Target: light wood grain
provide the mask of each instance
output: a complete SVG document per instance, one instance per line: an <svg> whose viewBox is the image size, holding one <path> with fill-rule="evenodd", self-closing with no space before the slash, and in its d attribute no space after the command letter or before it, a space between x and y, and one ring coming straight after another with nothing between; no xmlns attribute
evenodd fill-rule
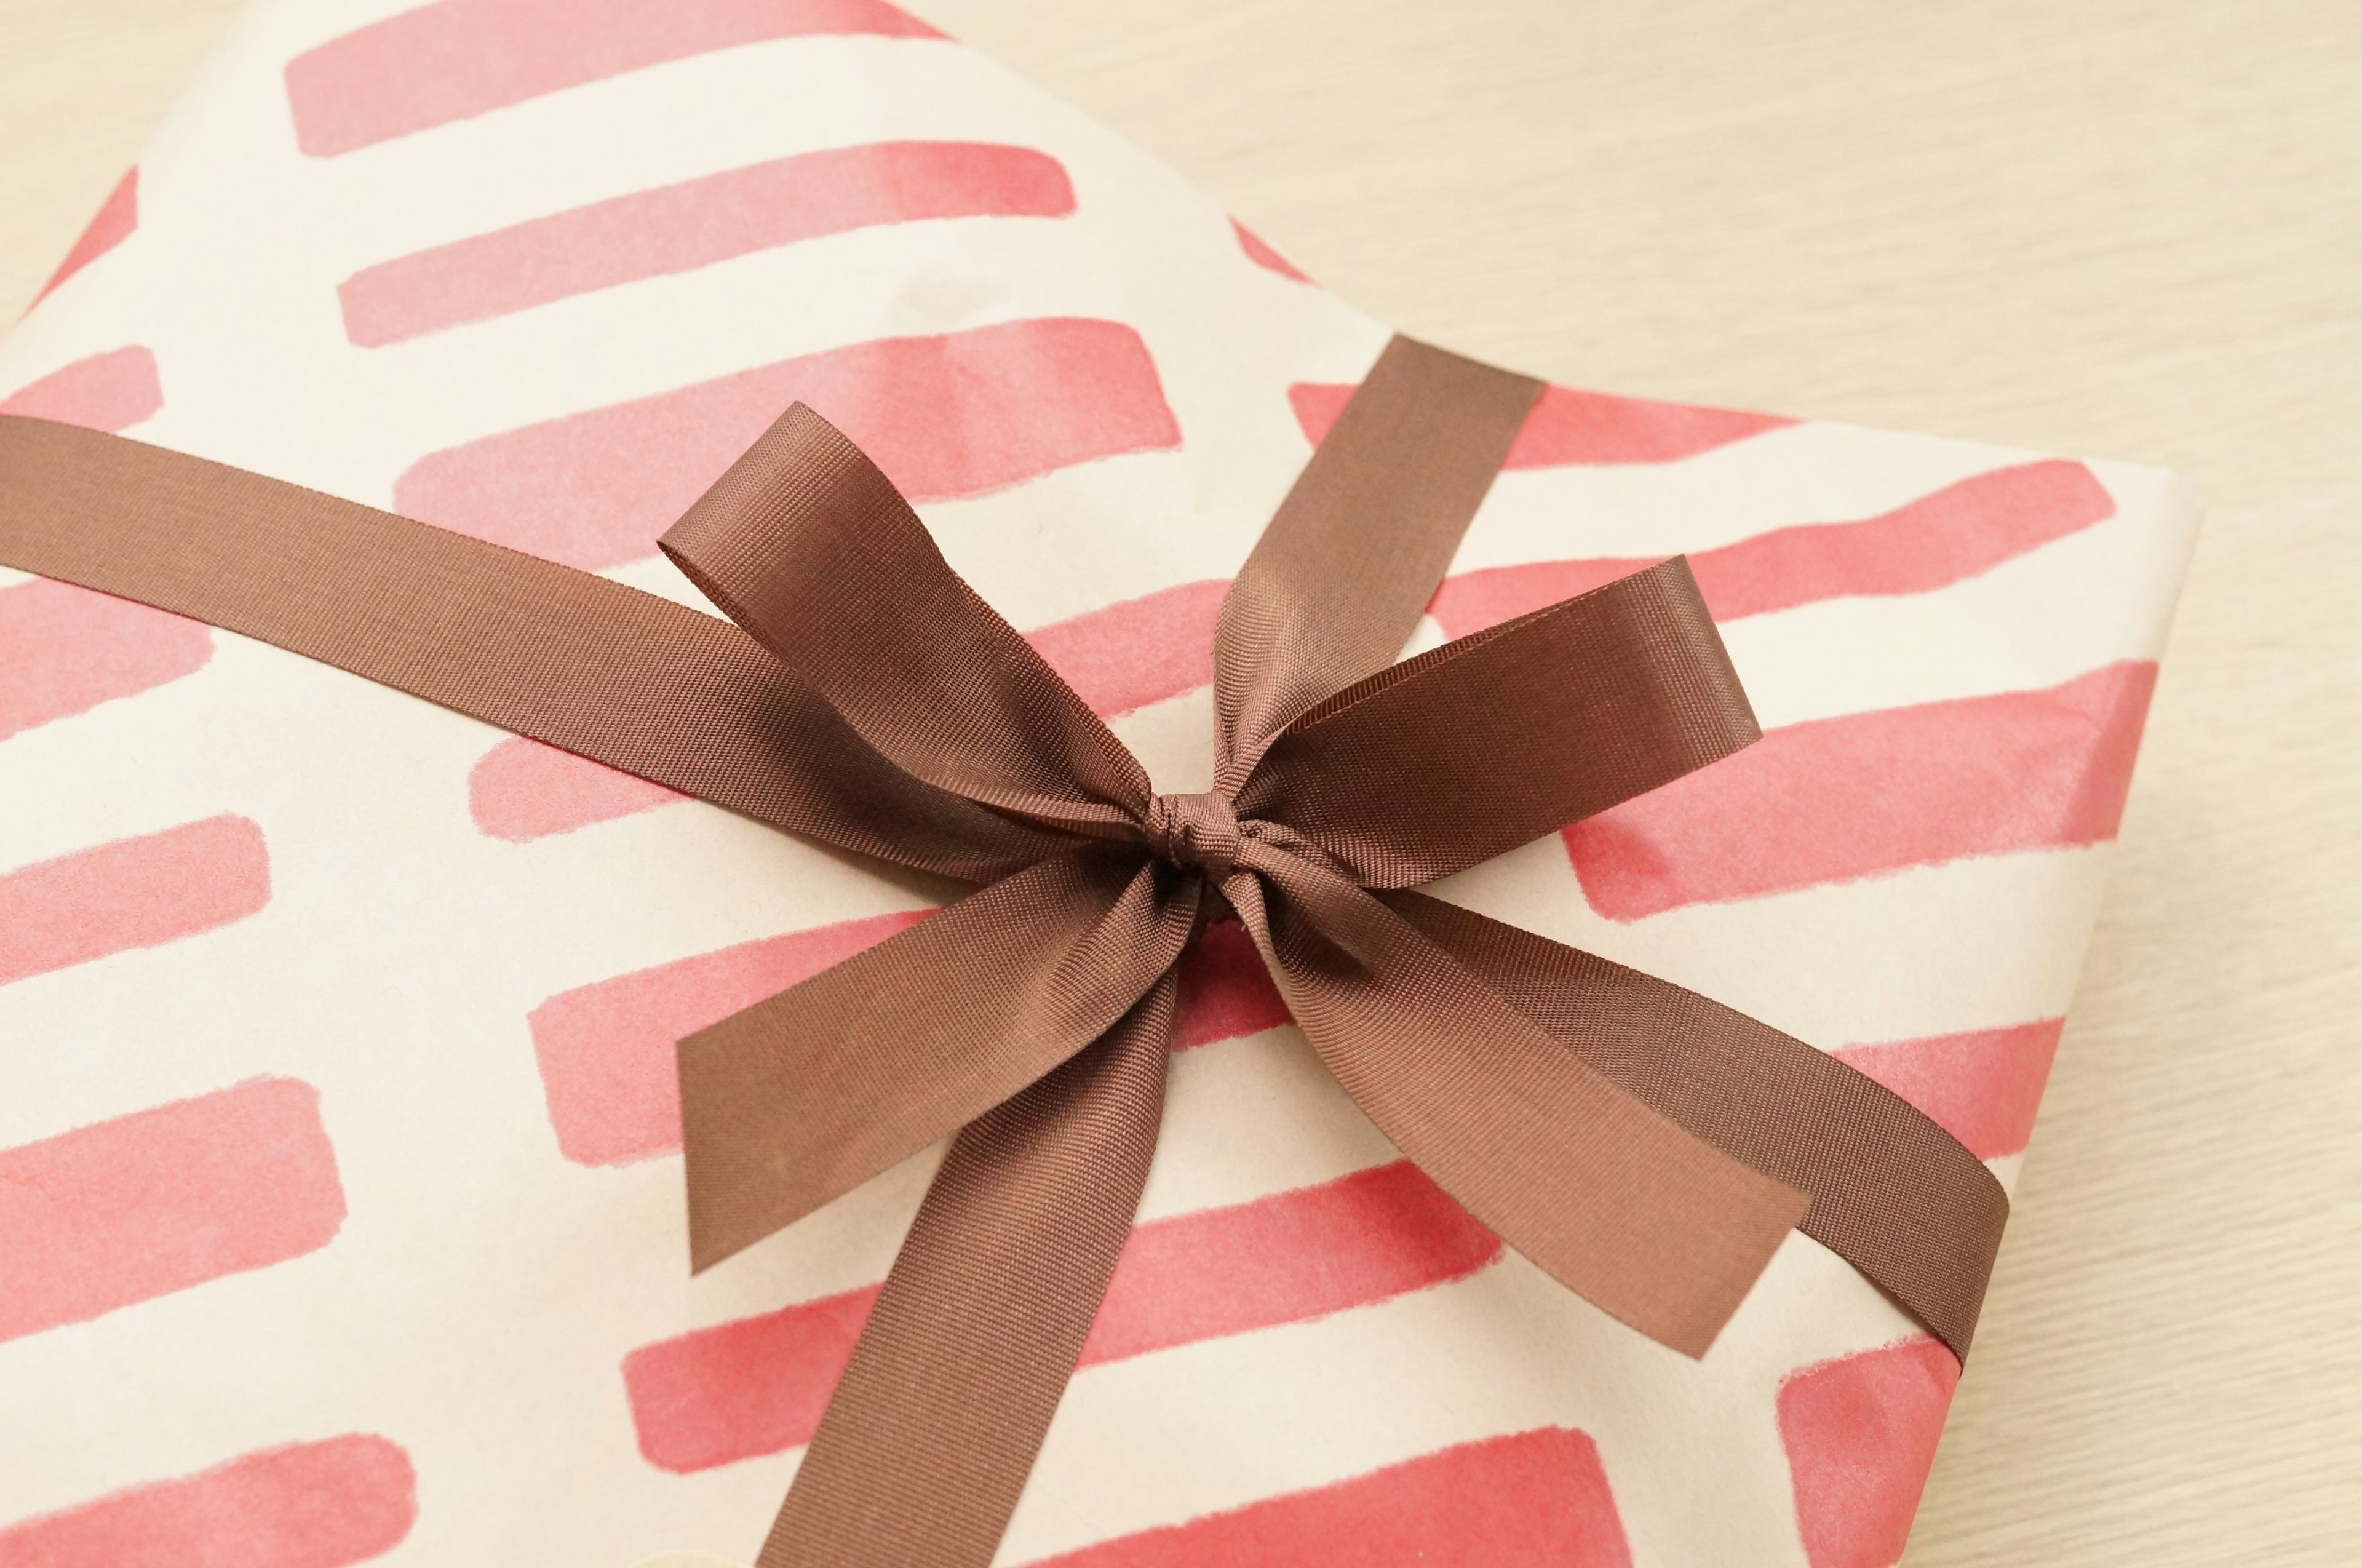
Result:
<svg viewBox="0 0 2362 1568"><path fill-rule="evenodd" d="M2362 1563L2362 14L2347 0L2138 0L1911 6L1865 0L1685 0L1614 6L1551 0L917 0L920 10L1166 157L1328 285L1404 328L1564 381L2158 462L2191 474L2212 505L2135 788L2114 885L2037 1135L1984 1330L1929 1489L1910 1567ZM0 318L15 314L72 241L231 7L225 0L0 0Z"/></svg>

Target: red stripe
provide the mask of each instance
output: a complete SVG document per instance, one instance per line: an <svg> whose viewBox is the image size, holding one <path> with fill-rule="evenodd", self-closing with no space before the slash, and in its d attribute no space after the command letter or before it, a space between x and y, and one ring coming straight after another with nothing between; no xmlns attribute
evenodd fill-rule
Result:
<svg viewBox="0 0 2362 1568"><path fill-rule="evenodd" d="M251 1453L197 1474L146 1485L0 1530L0 1568L339 1568L382 1554L405 1539L416 1518L415 1476L404 1450L381 1436L349 1435Z"/></svg>
<svg viewBox="0 0 2362 1568"><path fill-rule="evenodd" d="M2027 1146L2064 1021L2051 1019L1999 1029L1842 1048L1833 1054L1911 1102L1981 1159L1993 1159L2023 1152Z"/></svg>
<svg viewBox="0 0 2362 1568"><path fill-rule="evenodd" d="M1664 462L1689 457L1797 421L1784 417L1623 397L1551 385L1544 389L1505 460L1504 469ZM1323 439L1356 388L1351 385L1298 383L1289 388L1290 403L1308 439L1317 445Z"/></svg>
<svg viewBox="0 0 2362 1568"><path fill-rule="evenodd" d="M679 1149L681 1134L675 1047L679 1039L791 986L913 924L928 911L918 910L846 922L735 945L562 992L536 1007L528 1017L552 1122L562 1154L586 1165L621 1164Z"/></svg>
<svg viewBox="0 0 2362 1568"><path fill-rule="evenodd" d="M0 1256L7 1260L6 1289L0 1292L0 1341L83 1320L236 1273L264 1267L325 1247L339 1228L347 1211L332 1150L320 1121L316 1090L300 1080L265 1077L215 1093L132 1114L0 1153Z"/></svg>
<svg viewBox="0 0 2362 1568"><path fill-rule="evenodd" d="M204 666L213 650L208 628L197 622L65 583L39 579L0 590L0 738L171 682Z"/></svg>
<svg viewBox="0 0 2362 1568"><path fill-rule="evenodd" d="M127 170L54 272L35 297L35 304L83 268L116 247L136 231L138 224L138 166Z"/></svg>
<svg viewBox="0 0 2362 1568"><path fill-rule="evenodd" d="M1562 1428L1545 1428L1450 1448L1340 1483L1263 1500L1237 1509L1114 1540L1035 1562L1033 1568L1629 1568L1631 1557L1596 1447L1585 1433Z"/></svg>
<svg viewBox="0 0 2362 1568"><path fill-rule="evenodd" d="M1253 1202L1143 1223L1132 1231L1080 1360L1086 1365L1326 1315L1468 1275L1500 1256L1502 1244L1406 1161ZM660 1468L683 1474L808 1442L847 1361L878 1287L868 1286L645 1346L625 1357L624 1375L643 1454Z"/></svg>
<svg viewBox="0 0 2362 1568"><path fill-rule="evenodd" d="M1780 1429L1791 1468L1800 1533L1811 1568L1890 1568L1901 1559L1960 1369L1951 1354L1934 1340L1923 1338L1809 1367L1784 1379L1778 1398Z"/></svg>
<svg viewBox="0 0 2362 1568"><path fill-rule="evenodd" d="M1214 625L1227 581L1218 580L1181 586L1047 625L1027 634L1027 638L1098 712L1111 717L1209 684ZM470 812L480 830L491 836L524 843L687 799L662 786L524 738L512 738L494 746L479 761L469 777ZM7 698L0 693L0 724L5 724ZM0 640L0 668L6 668L6 642Z"/></svg>
<svg viewBox="0 0 2362 1568"><path fill-rule="evenodd" d="M1229 580L1213 580L1184 584L1047 625L1027 634L1027 639L1096 712L1109 718L1210 684L1215 629Z"/></svg>
<svg viewBox="0 0 2362 1568"><path fill-rule="evenodd" d="M1292 1017L1243 927L1233 920L1209 925L1181 958L1174 1040L1175 1051L1255 1033L1292 1021Z"/></svg>
<svg viewBox="0 0 2362 1568"><path fill-rule="evenodd" d="M1457 638L1589 591L1654 564L1654 559L1598 558L1519 564L1459 574L1444 579L1427 609L1449 636ZM1690 557L1694 574L1701 557Z"/></svg>
<svg viewBox="0 0 2362 1568"><path fill-rule="evenodd" d="M681 1143L675 1046L680 1038L800 982L916 922L926 911L907 911L833 924L736 945L568 990L543 1002L528 1016L553 1128L566 1157L589 1165L625 1163L677 1151ZM1290 1020L1241 928L1231 922L1212 927L1182 962L1182 1001L1175 1028L1176 1050L1257 1032Z"/></svg>
<svg viewBox="0 0 2362 1568"><path fill-rule="evenodd" d="M0 400L0 414L37 417L112 433L135 425L159 412L163 403L155 359L149 349L134 345L75 361Z"/></svg>
<svg viewBox="0 0 2362 1568"><path fill-rule="evenodd" d="M1180 436L1144 344L1129 326L1097 320L1034 319L938 337L878 340L766 366L656 395L504 433L426 456L397 480L395 507L408 515L570 565L595 569L653 555L656 540L791 403L802 400L844 430L914 502L980 494L1098 457L1178 447Z"/></svg>
<svg viewBox="0 0 2362 1568"><path fill-rule="evenodd" d="M241 816L223 814L143 836L116 841L0 874L0 984L137 948L167 943L240 920L264 908L270 898L269 856L258 825Z"/></svg>
<svg viewBox="0 0 2362 1568"><path fill-rule="evenodd" d="M347 335L358 346L380 346L631 282L682 272L742 255L868 226L966 215L1063 216L1075 209L1071 185L1058 162L1030 149L966 143L889 142L803 154L613 198L387 261L355 274L338 287Z"/></svg>
<svg viewBox="0 0 2362 1568"><path fill-rule="evenodd" d="M1775 530L1689 558L1716 618L1727 621L1838 595L1926 591L1948 585L2113 515L2114 501L2081 463L2046 460L1976 476L1875 517L1853 523L1805 525ZM1226 581L1213 579L1170 589L1037 629L1027 637L1098 712L1110 717L1210 684L1213 643ZM1602 559L1517 566L1462 574L1445 580L1429 608L1449 635L1460 637L1655 564L1651 558Z"/></svg>
<svg viewBox="0 0 2362 1568"><path fill-rule="evenodd" d="M1503 1244L1407 1161L1369 1169L1316 1187L1140 1225L1131 1233L1080 1358L1087 1365L1328 1315L1470 1275L1500 1256Z"/></svg>
<svg viewBox="0 0 2362 1568"><path fill-rule="evenodd" d="M513 737L492 747L471 770L469 782L470 812L479 829L487 835L524 843L690 798L663 786L525 737Z"/></svg>
<svg viewBox="0 0 2362 1568"><path fill-rule="evenodd" d="M2090 845L2115 836L2157 666L2128 662L2107 666L2054 688L1877 711L1779 728L1737 755L1563 831L1563 838L1586 897L1602 914L1628 921L1686 904L1754 897L1974 856Z"/></svg>
<svg viewBox="0 0 2362 1568"><path fill-rule="evenodd" d="M644 1346L626 1354L622 1370L641 1452L651 1464L676 1474L689 1474L810 1442L880 1288L874 1285Z"/></svg>
<svg viewBox="0 0 2362 1568"><path fill-rule="evenodd" d="M862 34L940 39L935 28L880 0L440 0L345 34L294 59L285 70L287 90L300 149L315 157L338 154L646 67L762 40L802 36Z"/></svg>
<svg viewBox="0 0 2362 1568"><path fill-rule="evenodd" d="M1891 512L1860 521L1790 526L1689 556L1690 565L1713 615L1725 622L1838 597L1915 593L1944 588L2114 515L2114 501L2083 464L2049 459L1992 471L1943 488ZM1485 569L1447 579L1429 609L1449 635L1456 637L1508 620L1652 565L1658 558L1570 559Z"/></svg>
<svg viewBox="0 0 2362 1568"><path fill-rule="evenodd" d="M1312 280L1256 235L1233 219L1231 223L1238 242L1244 254L1256 264L1296 282L1310 283ZM1332 424L1334 416L1332 412L1329 417Z"/></svg>

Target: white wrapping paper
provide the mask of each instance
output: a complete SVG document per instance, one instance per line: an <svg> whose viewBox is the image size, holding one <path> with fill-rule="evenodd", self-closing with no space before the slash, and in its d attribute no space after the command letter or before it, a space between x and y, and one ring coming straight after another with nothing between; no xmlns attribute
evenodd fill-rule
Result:
<svg viewBox="0 0 2362 1568"><path fill-rule="evenodd" d="M940 894L266 646L13 572L0 581L0 1565L388 1563L622 1568L668 1551L750 1560L936 1157L922 1155L703 1277L688 1276L670 1041L898 927ZM1206 788L1211 766L1207 651L1218 594L1388 330L1319 290L1146 154L877 0L265 1L245 16L42 300L0 345L0 408L83 422L513 544L695 603L652 539L778 411L800 396L844 426L910 493L954 566L1068 674L1169 790ZM2169 475L1928 438L1551 390L1476 520L1422 635L1439 641L1676 551L1689 552L1769 737L1728 764L1442 885L1446 897L1700 989L1872 1071L2014 1178L2094 911L2195 508ZM1322 1072L1232 945L1197 962L1142 1225L1002 1549L1007 1563L1543 1563L1878 1568L1898 1556L1953 1386L1951 1359L1832 1253L1797 1234L1702 1363L1641 1340L1504 1251L1407 1167Z"/></svg>

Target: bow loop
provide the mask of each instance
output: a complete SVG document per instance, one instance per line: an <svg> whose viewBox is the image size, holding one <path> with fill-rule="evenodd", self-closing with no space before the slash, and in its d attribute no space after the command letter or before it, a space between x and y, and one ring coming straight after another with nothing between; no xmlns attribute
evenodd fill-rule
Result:
<svg viewBox="0 0 2362 1568"><path fill-rule="evenodd" d="M1095 837L1120 836L1147 806L1149 783L1137 760L1015 630L951 570L908 501L856 447L820 415L800 403L784 414L659 541L660 547L707 597L822 696L872 746L918 779L1033 822Z"/></svg>
<svg viewBox="0 0 2362 1568"><path fill-rule="evenodd" d="M1282 821L1344 863L1366 887L1402 888L1450 876L1684 775L1750 744L1760 735L1747 698L1683 558L1674 558L1594 591L1455 641L1375 673L1301 714L1270 748L1239 794L1242 812Z"/></svg>

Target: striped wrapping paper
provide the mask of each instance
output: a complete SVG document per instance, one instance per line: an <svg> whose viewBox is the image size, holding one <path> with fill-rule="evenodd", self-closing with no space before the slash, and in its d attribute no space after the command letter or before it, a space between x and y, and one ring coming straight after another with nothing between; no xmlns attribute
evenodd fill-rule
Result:
<svg viewBox="0 0 2362 1568"><path fill-rule="evenodd" d="M667 1551L752 1554L932 1168L919 1157L703 1278L687 1275L673 1039L903 927L939 893L237 635L11 572L0 602L0 1568L331 1568L349 1562L622 1568ZM914 500L954 565L1033 641L1173 790L1206 787L1210 631L1222 587L1385 336L1142 152L881 0L268 0L248 14L0 352L0 408L92 425L348 496L693 602L653 539L789 401L806 399L859 440ZM1429 642L1487 624L1678 550L1688 552L1769 734L1740 756L1445 884L1454 900L1696 988L1855 1062L2014 1177L2099 895L2195 509L2178 480L2136 468L1552 387L1536 409L1432 607ZM1537 1273L1406 1165L1319 1069L1242 943L1220 932L1190 960L1164 1138L1133 1240L1002 1551L1007 1563L1880 1568L1898 1557L1954 1385L1951 1360L1832 1253L1796 1235L1702 1364L1645 1342Z"/></svg>

